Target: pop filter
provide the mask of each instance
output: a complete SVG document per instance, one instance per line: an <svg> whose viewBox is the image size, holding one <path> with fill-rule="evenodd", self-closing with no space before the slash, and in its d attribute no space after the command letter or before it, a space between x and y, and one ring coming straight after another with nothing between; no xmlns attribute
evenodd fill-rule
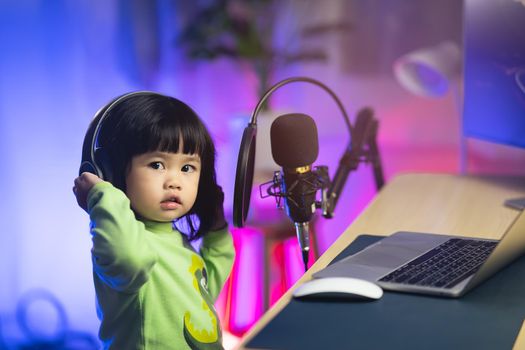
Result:
<svg viewBox="0 0 525 350"><path fill-rule="evenodd" d="M236 175L234 191L233 218L235 227L243 227L248 213L254 172L254 166L256 146L256 137L257 129L256 124L249 124L244 130L240 146L236 171Z"/></svg>

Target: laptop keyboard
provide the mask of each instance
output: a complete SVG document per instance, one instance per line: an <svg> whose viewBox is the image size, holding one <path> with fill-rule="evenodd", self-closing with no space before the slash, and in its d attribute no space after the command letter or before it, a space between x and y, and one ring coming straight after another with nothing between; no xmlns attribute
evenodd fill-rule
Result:
<svg viewBox="0 0 525 350"><path fill-rule="evenodd" d="M412 285L445 288L451 288L478 270L481 265L483 264L498 242L452 238L442 244L411 261L385 276L378 281L382 282L397 283Z"/></svg>

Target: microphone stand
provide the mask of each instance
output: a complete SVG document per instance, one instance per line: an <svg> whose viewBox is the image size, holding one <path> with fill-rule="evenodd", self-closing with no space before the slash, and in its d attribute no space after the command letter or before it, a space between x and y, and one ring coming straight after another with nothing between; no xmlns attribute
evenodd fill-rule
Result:
<svg viewBox="0 0 525 350"><path fill-rule="evenodd" d="M333 218L335 208L348 177L349 173L357 169L360 162L367 162L372 163L374 177L377 191L384 186L384 176L377 143L377 133L379 124L378 120L373 117L373 111L369 108L364 108L358 112L355 125L352 131L352 138L345 151L340 159L338 168L326 194L326 202L320 205L323 211L323 216L327 218Z"/></svg>

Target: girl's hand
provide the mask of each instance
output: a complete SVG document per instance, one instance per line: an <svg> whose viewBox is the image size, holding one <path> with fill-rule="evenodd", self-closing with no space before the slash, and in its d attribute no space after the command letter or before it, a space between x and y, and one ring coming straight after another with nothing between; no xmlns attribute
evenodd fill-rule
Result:
<svg viewBox="0 0 525 350"><path fill-rule="evenodd" d="M88 172L84 172L79 176L74 181L73 193L75 194L78 205L87 212L87 196L91 188L97 183L104 181L96 175Z"/></svg>

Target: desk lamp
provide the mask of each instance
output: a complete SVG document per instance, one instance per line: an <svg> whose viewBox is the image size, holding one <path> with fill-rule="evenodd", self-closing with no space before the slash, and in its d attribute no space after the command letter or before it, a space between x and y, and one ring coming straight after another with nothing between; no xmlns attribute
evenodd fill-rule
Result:
<svg viewBox="0 0 525 350"><path fill-rule="evenodd" d="M458 115L461 116L461 103L457 83L454 82L460 74L462 58L460 49L456 44L450 41L445 41L435 46L422 48L416 50L408 53L399 58L394 62L393 69L394 75L397 80L405 89L418 96L434 98L443 97L450 90L454 91ZM466 143L461 129L460 136L460 173L465 173L466 165Z"/></svg>

